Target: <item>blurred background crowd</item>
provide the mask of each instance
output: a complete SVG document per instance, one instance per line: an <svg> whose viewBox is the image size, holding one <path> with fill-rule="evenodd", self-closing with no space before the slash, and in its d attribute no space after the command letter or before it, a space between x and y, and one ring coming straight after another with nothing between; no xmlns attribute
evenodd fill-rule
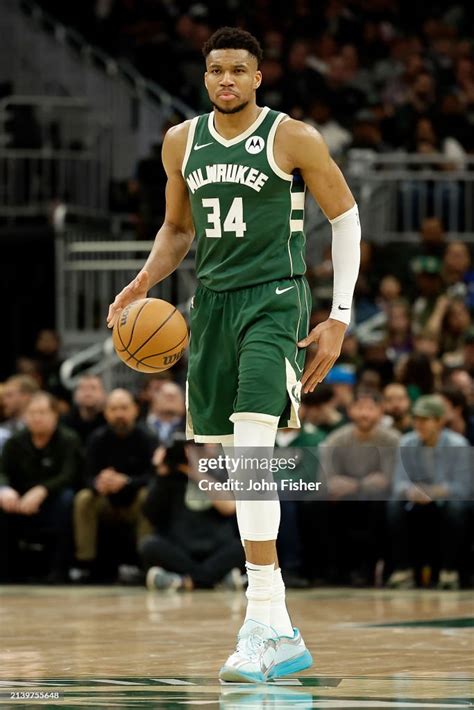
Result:
<svg viewBox="0 0 474 710"><path fill-rule="evenodd" d="M119 61L128 63L199 113L209 109L202 81L202 44L216 28L225 24L242 26L260 38L264 51L259 102L311 123L321 132L344 171L351 160L364 174L367 156L419 156L407 169L419 177L423 170L443 172L439 181L402 179L396 184L398 241L379 235L372 219L380 208L362 214L361 268L355 294L353 316L340 359L323 384L302 400L302 431L280 431L278 445L306 451L305 474L324 481L325 497L283 501L278 555L288 586L332 584L463 587L473 585L474 523L474 265L468 211L471 201L474 110L473 4L438 0L428 6L420 0L330 0L326 2L257 0L249 5L231 0L204 3L173 0L89 0L79 3L42 0L43 9ZM52 255L45 269L45 248L32 239L28 250L36 264L24 263L24 281L31 285L31 295L18 295L19 306L12 305L12 342L32 345L5 350L0 391L0 578L5 581L44 579L74 583L121 580L163 590L243 586L243 556L231 500L208 497L199 490L196 458L216 455L215 449L184 444L185 358L162 377L144 377L134 386L106 390L99 376L86 373L71 391L60 372L65 355L52 315L57 298ZM165 179L158 142L138 159L133 175L110 181L109 209L131 217L137 238L151 238L163 217ZM30 106L15 108L8 128L12 150L81 150L81 143L65 144L59 132L42 133ZM307 277L313 293L312 327L328 317L332 292L331 248L323 238L318 254L309 249ZM1 281L9 296L18 289L9 257L5 256ZM87 303L87 284L78 287L76 312ZM24 177L15 179L23 201L32 195ZM369 206L375 193L362 186L357 200ZM407 223L401 221L401 197L410 193ZM66 195L59 195L49 214L54 224ZM138 125L138 101L132 101L127 122ZM182 118L178 110L162 124L161 134ZM94 317L102 323L105 313L94 303ZM28 313L30 331L20 329L23 314ZM25 174L35 175L28 153ZM17 239L15 255L27 251ZM402 241L404 229L413 231L410 240ZM81 225L81 241L91 227ZM1 85L2 96L12 88Z"/></svg>

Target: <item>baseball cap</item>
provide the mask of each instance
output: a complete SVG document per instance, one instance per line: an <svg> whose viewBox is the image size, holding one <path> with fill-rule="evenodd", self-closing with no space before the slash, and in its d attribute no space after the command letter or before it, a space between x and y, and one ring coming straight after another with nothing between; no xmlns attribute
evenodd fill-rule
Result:
<svg viewBox="0 0 474 710"><path fill-rule="evenodd" d="M445 409L442 401L438 395L425 395L418 398L415 403L412 410L413 415L417 417L430 418L435 418L437 419L442 418L445 413Z"/></svg>
<svg viewBox="0 0 474 710"><path fill-rule="evenodd" d="M345 384L354 385L356 382L355 366L348 364L341 364L339 365L335 365L330 371L324 380L324 384Z"/></svg>

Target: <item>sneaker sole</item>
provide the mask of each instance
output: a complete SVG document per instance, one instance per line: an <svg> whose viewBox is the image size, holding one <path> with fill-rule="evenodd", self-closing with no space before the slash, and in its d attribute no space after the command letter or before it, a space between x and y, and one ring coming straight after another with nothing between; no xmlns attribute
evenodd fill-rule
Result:
<svg viewBox="0 0 474 710"><path fill-rule="evenodd" d="M246 673L230 667L224 666L219 670L219 679L226 682L247 683L261 683L267 681L262 673Z"/></svg>
<svg viewBox="0 0 474 710"><path fill-rule="evenodd" d="M312 666L313 662L313 658L307 648L302 654L294 658L289 659L273 666L269 673L269 679L278 678L304 670Z"/></svg>

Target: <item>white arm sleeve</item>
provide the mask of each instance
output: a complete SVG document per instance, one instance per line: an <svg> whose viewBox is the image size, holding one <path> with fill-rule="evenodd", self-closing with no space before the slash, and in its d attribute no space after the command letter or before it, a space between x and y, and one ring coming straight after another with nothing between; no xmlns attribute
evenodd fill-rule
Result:
<svg viewBox="0 0 474 710"><path fill-rule="evenodd" d="M332 228L332 257L334 278L333 287L333 300L330 318L340 321L348 325L351 319L351 309L354 290L359 271L360 261L360 249L361 231L357 203L353 207L330 221Z"/></svg>

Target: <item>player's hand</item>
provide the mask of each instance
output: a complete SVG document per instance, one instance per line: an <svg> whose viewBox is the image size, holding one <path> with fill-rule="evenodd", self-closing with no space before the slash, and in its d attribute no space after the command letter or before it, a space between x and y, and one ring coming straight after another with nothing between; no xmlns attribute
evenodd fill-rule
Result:
<svg viewBox="0 0 474 710"><path fill-rule="evenodd" d="M298 347L306 347L312 343L317 344L317 351L315 355L306 366L301 382L304 393L312 392L315 388L326 376L336 361L340 354L345 333L347 328L346 324L333 319L328 319L315 327L306 338L298 342Z"/></svg>
<svg viewBox="0 0 474 710"><path fill-rule="evenodd" d="M32 515L37 513L41 505L48 495L47 489L43 485L38 485L33 487L24 494L19 501L18 512L25 515Z"/></svg>
<svg viewBox="0 0 474 710"><path fill-rule="evenodd" d="M149 282L149 274L145 271L141 271L134 280L127 285L115 298L113 302L109 307L107 318L107 326L112 329L120 315L121 311L132 302L146 297L150 287Z"/></svg>
<svg viewBox="0 0 474 710"><path fill-rule="evenodd" d="M16 490L8 486L3 487L5 488L0 489L0 509L2 509L8 513L17 513L19 506L20 496Z"/></svg>

